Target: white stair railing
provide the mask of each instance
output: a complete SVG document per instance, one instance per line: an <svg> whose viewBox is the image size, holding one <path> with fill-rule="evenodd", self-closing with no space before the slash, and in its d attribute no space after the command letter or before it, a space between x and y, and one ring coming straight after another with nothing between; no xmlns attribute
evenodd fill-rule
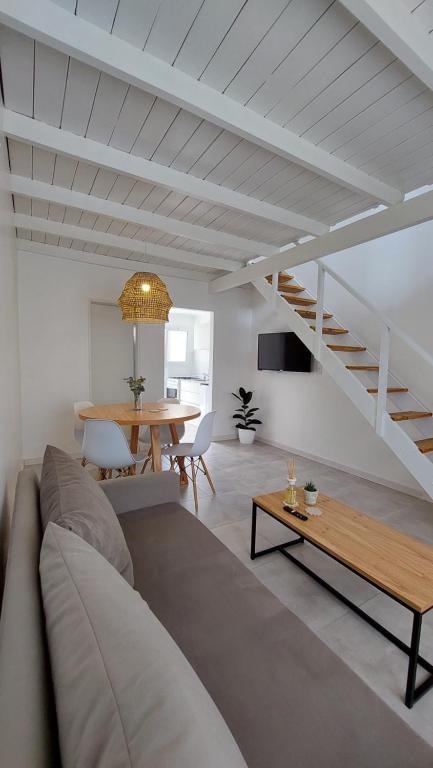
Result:
<svg viewBox="0 0 433 768"><path fill-rule="evenodd" d="M316 329L316 358L320 363L323 337L323 324L324 304L325 282L325 276L326 274L325 269L322 263L318 262L317 294L316 315L316 319L315 323Z"/></svg>
<svg viewBox="0 0 433 768"><path fill-rule="evenodd" d="M386 323L382 322L381 327L379 361L378 384L378 390L376 404L376 431L378 435L383 436L384 428L384 416L386 412L387 394L389 367L390 337L390 328Z"/></svg>
<svg viewBox="0 0 433 768"><path fill-rule="evenodd" d="M386 414L387 393L389 369L389 358L391 333L405 343L410 349L421 357L429 365L433 368L433 356L424 349L406 333L399 328L393 321L381 312L370 302L343 278L321 260L317 260L318 271L317 280L317 320L316 324L317 344L317 350L321 349L323 342L322 336L323 322L324 290L324 273L328 274L358 301L366 307L379 321L381 330L380 339L378 388L376 404L376 415L375 422L376 432L382 437L384 432L384 418Z"/></svg>

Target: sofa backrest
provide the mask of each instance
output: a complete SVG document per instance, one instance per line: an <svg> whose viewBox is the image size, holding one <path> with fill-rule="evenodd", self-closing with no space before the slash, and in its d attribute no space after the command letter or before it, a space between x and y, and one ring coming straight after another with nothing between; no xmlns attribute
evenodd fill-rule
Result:
<svg viewBox="0 0 433 768"><path fill-rule="evenodd" d="M6 573L6 578L0 626L0 765L10 768L47 768L60 765L57 735L57 728L41 598L39 574L39 560L42 534L39 507L39 485L35 472L25 469L19 476L17 486Z"/></svg>

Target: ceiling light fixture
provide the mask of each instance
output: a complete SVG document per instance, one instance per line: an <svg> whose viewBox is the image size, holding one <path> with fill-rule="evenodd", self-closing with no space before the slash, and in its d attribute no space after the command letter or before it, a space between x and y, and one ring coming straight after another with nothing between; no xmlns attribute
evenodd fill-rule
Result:
<svg viewBox="0 0 433 768"><path fill-rule="evenodd" d="M137 366L137 323L158 324L165 324L168 320L168 315L173 303L164 282L156 274L145 272L137 272L127 280L118 301L122 314L122 321L133 323L133 358L134 378L136 378Z"/></svg>

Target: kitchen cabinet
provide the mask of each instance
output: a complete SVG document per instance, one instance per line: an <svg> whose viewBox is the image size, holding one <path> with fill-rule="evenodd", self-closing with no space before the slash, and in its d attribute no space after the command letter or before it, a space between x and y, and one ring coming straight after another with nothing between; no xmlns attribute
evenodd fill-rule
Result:
<svg viewBox="0 0 433 768"><path fill-rule="evenodd" d="M180 385L180 400L185 403L198 406L200 407L201 397L200 386L200 382L192 379L182 379L179 381Z"/></svg>

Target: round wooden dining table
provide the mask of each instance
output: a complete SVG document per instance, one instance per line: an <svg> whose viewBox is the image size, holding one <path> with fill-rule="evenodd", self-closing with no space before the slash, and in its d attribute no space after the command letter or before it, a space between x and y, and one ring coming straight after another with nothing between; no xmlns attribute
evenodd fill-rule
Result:
<svg viewBox="0 0 433 768"><path fill-rule="evenodd" d="M198 407L181 404L172 404L165 402L144 402L140 410L135 410L133 403L97 405L84 409L79 413L79 418L83 420L90 419L104 419L114 421L122 426L131 426L130 447L133 454L138 453L139 426L148 426L150 431L150 440L152 452L152 464L154 472L160 472L162 468L160 434L160 426L165 425L169 426L173 444L179 443L179 439L176 425L199 417L201 413ZM181 484L188 484L188 479L184 465L184 460L180 457L178 461L181 475Z"/></svg>

